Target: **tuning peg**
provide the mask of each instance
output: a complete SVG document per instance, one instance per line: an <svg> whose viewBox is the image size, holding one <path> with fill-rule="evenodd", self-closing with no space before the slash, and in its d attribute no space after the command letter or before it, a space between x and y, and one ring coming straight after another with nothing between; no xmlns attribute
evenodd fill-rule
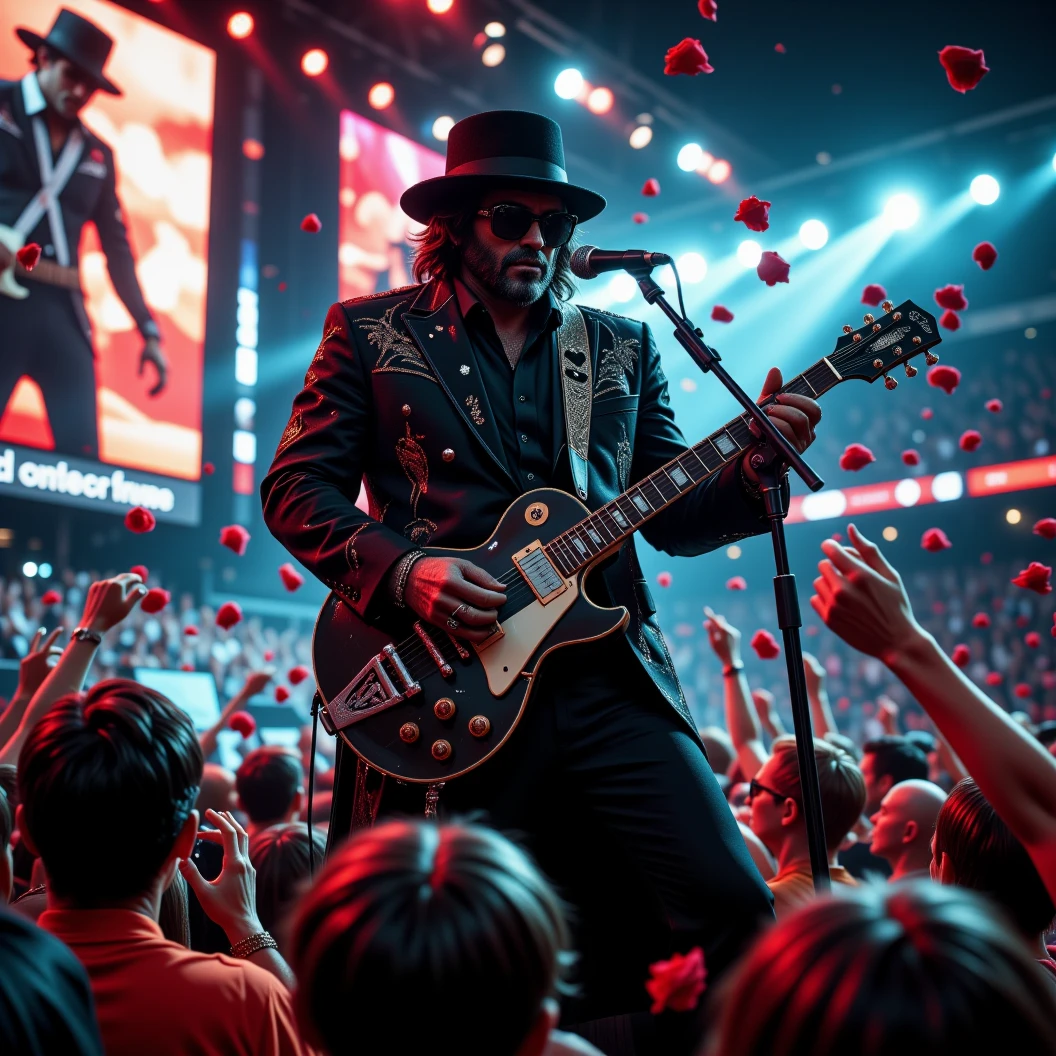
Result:
<svg viewBox="0 0 1056 1056"><path fill-rule="evenodd" d="M875 332L879 331L882 328L880 323L874 323L872 326L872 331Z"/></svg>
<svg viewBox="0 0 1056 1056"><path fill-rule="evenodd" d="M898 384L897 380L887 375L884 376L885 383L885 387L889 390L893 390L897 388Z"/></svg>
<svg viewBox="0 0 1056 1056"><path fill-rule="evenodd" d="M874 316L870 313L866 313L863 317L863 321L868 324L874 323Z"/></svg>
<svg viewBox="0 0 1056 1056"><path fill-rule="evenodd" d="M925 354L925 360L928 365L932 365L936 364L939 360L939 356L931 351L927 351Z"/></svg>
<svg viewBox="0 0 1056 1056"><path fill-rule="evenodd" d="M861 335L857 332L853 334L853 341L856 342L860 342L861 340Z"/></svg>
<svg viewBox="0 0 1056 1056"><path fill-rule="evenodd" d="M902 312L895 312L893 315L893 321L900 321L902 317Z"/></svg>
<svg viewBox="0 0 1056 1056"><path fill-rule="evenodd" d="M844 324L842 329L845 334L850 334L854 328L848 324Z"/></svg>
<svg viewBox="0 0 1056 1056"><path fill-rule="evenodd" d="M908 378L912 378L916 376L918 372L917 368L907 361L903 364L904 366L905 373Z"/></svg>
<svg viewBox="0 0 1056 1056"><path fill-rule="evenodd" d="M883 301L881 306L885 313L891 312L894 306L892 302L888 300Z"/></svg>

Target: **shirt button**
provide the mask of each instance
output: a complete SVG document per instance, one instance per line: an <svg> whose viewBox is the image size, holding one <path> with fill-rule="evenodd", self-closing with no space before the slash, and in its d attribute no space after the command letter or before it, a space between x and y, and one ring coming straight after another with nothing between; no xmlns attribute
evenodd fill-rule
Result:
<svg viewBox="0 0 1056 1056"><path fill-rule="evenodd" d="M519 397L519 401L523 403L526 402L526 398L523 394Z"/></svg>
<svg viewBox="0 0 1056 1056"><path fill-rule="evenodd" d="M526 434L521 434L520 439L522 443L527 443L529 438Z"/></svg>
<svg viewBox="0 0 1056 1056"><path fill-rule="evenodd" d="M531 481L535 479L535 475L533 473L529 473L527 474L527 478L530 482Z"/></svg>

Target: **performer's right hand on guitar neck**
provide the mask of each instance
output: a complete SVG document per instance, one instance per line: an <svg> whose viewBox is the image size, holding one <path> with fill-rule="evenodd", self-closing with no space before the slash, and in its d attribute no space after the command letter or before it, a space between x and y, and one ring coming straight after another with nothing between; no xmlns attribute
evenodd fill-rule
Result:
<svg viewBox="0 0 1056 1056"><path fill-rule="evenodd" d="M403 597L405 605L430 624L448 631L456 637L473 642L482 642L492 635L499 609L506 601L504 584L470 561L458 558L424 556L415 561L409 573Z"/></svg>

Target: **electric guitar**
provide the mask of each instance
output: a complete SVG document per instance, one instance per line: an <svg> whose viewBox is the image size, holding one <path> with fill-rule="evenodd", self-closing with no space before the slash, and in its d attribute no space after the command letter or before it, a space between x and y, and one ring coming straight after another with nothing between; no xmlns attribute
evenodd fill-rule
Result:
<svg viewBox="0 0 1056 1056"><path fill-rule="evenodd" d="M40 259L32 272L33 278L38 281L74 290L80 289L79 273L77 268L58 264L52 261ZM0 271L0 294L16 299L23 299L29 296L30 290L18 283L17 278L30 274L16 261L12 266ZM14 255L24 245L24 238L13 228L0 224L0 243Z"/></svg>
<svg viewBox="0 0 1056 1056"><path fill-rule="evenodd" d="M473 770L497 753L518 725L545 657L555 649L617 633L630 621L626 607L598 607L585 595L584 576L644 523L757 443L744 413L593 512L563 490L544 488L527 492L509 506L487 540L472 549L425 548L431 555L467 558L506 584L506 598L491 638L472 646L417 618L408 610L386 612L368 622L333 592L324 603L314 630L313 657L324 727L375 769L408 783L439 783ZM908 300L896 308L887 300L878 320L868 313L858 330L846 325L832 352L784 386L783 391L817 398L845 380L884 381L889 390L899 383L888 373L901 365L909 378L918 372L909 361L923 352L930 365L939 358L928 350L941 341L935 317Z"/></svg>

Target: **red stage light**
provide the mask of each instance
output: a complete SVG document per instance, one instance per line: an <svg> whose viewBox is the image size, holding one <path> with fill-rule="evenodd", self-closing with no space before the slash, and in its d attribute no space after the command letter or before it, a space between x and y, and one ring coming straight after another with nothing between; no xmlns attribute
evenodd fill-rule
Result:
<svg viewBox="0 0 1056 1056"><path fill-rule="evenodd" d="M371 107L377 110L383 110L389 107L393 103L395 96L395 92L393 86L387 82L378 82L372 86L368 93L368 102Z"/></svg>
<svg viewBox="0 0 1056 1056"><path fill-rule="evenodd" d="M612 108L614 101L613 93L607 87L595 87L589 94L587 98L587 107L593 114L602 115L609 112Z"/></svg>
<svg viewBox="0 0 1056 1056"><path fill-rule="evenodd" d="M227 29L230 36L235 39L244 39L252 34L254 27L254 20L251 14L247 12L237 12L230 17L227 24Z"/></svg>
<svg viewBox="0 0 1056 1056"><path fill-rule="evenodd" d="M319 76L327 69L329 60L326 52L318 48L312 48L303 55L301 62L302 71L308 76L312 77Z"/></svg>
<svg viewBox="0 0 1056 1056"><path fill-rule="evenodd" d="M430 11L435 14L444 14L450 11L453 6L454 0L427 0L427 6Z"/></svg>

